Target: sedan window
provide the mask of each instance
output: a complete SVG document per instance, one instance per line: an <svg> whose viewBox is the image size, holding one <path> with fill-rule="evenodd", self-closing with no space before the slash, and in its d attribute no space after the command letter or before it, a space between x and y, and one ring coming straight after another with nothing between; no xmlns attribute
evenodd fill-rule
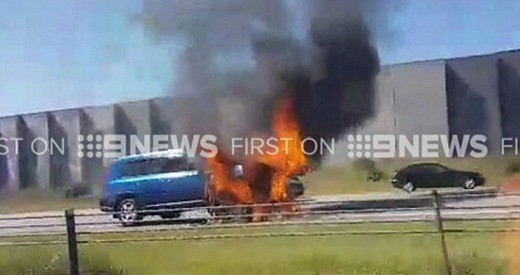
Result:
<svg viewBox="0 0 520 275"><path fill-rule="evenodd" d="M448 170L447 168L439 164L431 164L423 166L425 173L440 173L444 172Z"/></svg>

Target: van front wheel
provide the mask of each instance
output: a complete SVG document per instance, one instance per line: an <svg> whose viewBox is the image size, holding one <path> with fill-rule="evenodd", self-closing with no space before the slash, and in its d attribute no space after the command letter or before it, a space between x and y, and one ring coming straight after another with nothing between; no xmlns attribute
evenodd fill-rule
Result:
<svg viewBox="0 0 520 275"><path fill-rule="evenodd" d="M128 226L135 225L138 221L142 220L142 216L138 212L138 207L134 199L123 199L119 204L117 209L118 211L118 217L120 221L123 226Z"/></svg>

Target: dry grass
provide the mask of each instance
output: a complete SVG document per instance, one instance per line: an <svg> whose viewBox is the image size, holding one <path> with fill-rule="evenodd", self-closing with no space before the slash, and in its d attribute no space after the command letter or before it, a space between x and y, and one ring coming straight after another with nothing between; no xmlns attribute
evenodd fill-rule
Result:
<svg viewBox="0 0 520 275"><path fill-rule="evenodd" d="M499 186L506 182L514 176L506 171L509 164L514 161L518 161L519 157L488 157L483 159L455 158L451 158L430 160L426 159L422 160L395 159L382 161L377 163L377 168L387 176L378 182L367 182L367 172L356 168L352 165L347 165L324 167L307 176L304 180L305 181L308 195L354 194L376 192L389 192L395 190L389 182L389 178L393 173L396 170L414 162L433 161L441 163L455 169L474 171L482 173L487 179L486 185L492 187Z"/></svg>
<svg viewBox="0 0 520 275"><path fill-rule="evenodd" d="M66 199L62 194L56 193L45 193L38 190L27 190L14 195L6 194L0 196L0 214L47 211L60 211L64 209L71 208L81 209L90 208L97 208L99 204L97 199L93 198Z"/></svg>

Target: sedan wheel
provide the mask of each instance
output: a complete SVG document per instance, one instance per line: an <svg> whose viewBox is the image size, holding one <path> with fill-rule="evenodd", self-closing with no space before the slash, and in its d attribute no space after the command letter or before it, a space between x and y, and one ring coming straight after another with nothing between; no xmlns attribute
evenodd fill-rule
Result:
<svg viewBox="0 0 520 275"><path fill-rule="evenodd" d="M119 214L119 219L121 222L123 226L127 226L135 224L135 222L141 219L140 215L137 213L138 209L137 205L133 199L126 199L120 202L118 209Z"/></svg>
<svg viewBox="0 0 520 275"><path fill-rule="evenodd" d="M411 193L416 189L412 182L408 182L403 186L403 190L404 190L409 193Z"/></svg>
<svg viewBox="0 0 520 275"><path fill-rule="evenodd" d="M476 184L474 179L472 178L468 178L464 183L463 187L466 189L471 189L475 188Z"/></svg>

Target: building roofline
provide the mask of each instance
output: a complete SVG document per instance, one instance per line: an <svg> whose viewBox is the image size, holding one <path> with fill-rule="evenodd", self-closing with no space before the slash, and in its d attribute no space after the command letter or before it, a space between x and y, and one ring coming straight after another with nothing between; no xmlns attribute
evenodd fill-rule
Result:
<svg viewBox="0 0 520 275"><path fill-rule="evenodd" d="M518 49L501 50L503 51L484 53L480 54L476 54L464 56L460 56L447 58L440 58L430 59L418 60L410 61L399 63L395 63L385 64L381 66L383 67L388 67L404 65L408 65L420 63L435 62L439 62L443 61L446 62L452 60L458 60L472 58L479 58L488 57L496 55L508 54L513 53L520 53L520 49L516 48Z"/></svg>

